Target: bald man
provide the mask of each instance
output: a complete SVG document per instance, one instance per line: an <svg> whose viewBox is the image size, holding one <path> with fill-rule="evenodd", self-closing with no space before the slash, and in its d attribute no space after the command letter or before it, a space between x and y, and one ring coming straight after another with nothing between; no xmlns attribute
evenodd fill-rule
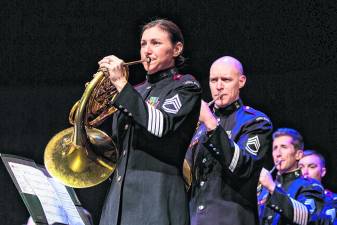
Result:
<svg viewBox="0 0 337 225"><path fill-rule="evenodd" d="M216 60L211 66L209 82L211 92L214 102L214 106L211 110L206 102L202 102L199 119L201 123L193 138L186 156L186 160L192 171L192 180L190 205L191 225L200 225L213 224L220 225L253 225L258 224L258 216L256 194L256 189L262 164L266 157L266 153L271 146L272 123L265 114L250 107L244 106L240 97L240 90L245 86L246 80L241 63L236 58L225 56Z"/></svg>

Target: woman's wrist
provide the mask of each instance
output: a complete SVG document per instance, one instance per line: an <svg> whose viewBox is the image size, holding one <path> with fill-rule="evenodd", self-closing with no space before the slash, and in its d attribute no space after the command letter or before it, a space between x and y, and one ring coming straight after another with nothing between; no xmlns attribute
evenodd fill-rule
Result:
<svg viewBox="0 0 337 225"><path fill-rule="evenodd" d="M116 88L118 92L121 92L123 88L124 88L127 83L127 80L125 79L119 79L115 81L114 80L113 84Z"/></svg>

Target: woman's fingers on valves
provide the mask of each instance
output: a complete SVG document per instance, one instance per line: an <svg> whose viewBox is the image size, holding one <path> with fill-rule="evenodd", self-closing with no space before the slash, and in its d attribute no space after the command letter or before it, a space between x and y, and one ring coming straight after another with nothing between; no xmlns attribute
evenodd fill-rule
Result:
<svg viewBox="0 0 337 225"><path fill-rule="evenodd" d="M122 60L117 57L113 55L109 55L111 56L107 56L100 60L98 63L100 67L105 67L109 69L112 69L117 67L117 68L122 66L123 64L123 60Z"/></svg>
<svg viewBox="0 0 337 225"><path fill-rule="evenodd" d="M113 55L111 55L105 57L98 62L99 66L99 68L103 71L106 76L110 77L110 79L114 80L115 78L121 76L121 75L115 73L122 73L123 62L124 61Z"/></svg>

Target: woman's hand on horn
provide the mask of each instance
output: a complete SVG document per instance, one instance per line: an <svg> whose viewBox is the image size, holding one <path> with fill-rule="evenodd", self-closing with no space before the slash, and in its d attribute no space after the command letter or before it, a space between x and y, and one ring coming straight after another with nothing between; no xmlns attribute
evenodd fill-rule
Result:
<svg viewBox="0 0 337 225"><path fill-rule="evenodd" d="M103 59L98 62L100 70L101 69L107 72L109 78L112 83L116 88L119 93L127 83L127 80L124 73L125 69L123 67L123 60L122 60L117 57L113 55L111 55L103 58Z"/></svg>

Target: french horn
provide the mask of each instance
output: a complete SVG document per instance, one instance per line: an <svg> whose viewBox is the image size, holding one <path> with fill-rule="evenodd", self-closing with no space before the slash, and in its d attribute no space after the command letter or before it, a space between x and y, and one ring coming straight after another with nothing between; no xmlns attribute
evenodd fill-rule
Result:
<svg viewBox="0 0 337 225"><path fill-rule="evenodd" d="M73 126L58 133L49 141L45 149L44 156L44 163L46 168L50 175L60 182L67 186L77 188L85 188L94 186L108 179L115 169L119 155L118 149L110 137L104 132L96 128L99 125L109 116L118 110L110 104L118 93L116 89L105 75L105 71L101 70L93 75L93 79L87 84L84 92L80 100L74 104L69 115L69 121ZM128 78L129 73L128 66L141 63L145 61L150 62L149 57L145 60L140 60L122 64L124 76Z"/></svg>

